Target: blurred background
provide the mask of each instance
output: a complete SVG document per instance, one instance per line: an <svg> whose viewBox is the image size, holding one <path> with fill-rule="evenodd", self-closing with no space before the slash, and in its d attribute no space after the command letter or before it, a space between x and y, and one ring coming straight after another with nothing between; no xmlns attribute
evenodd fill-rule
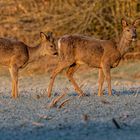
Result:
<svg viewBox="0 0 140 140"><path fill-rule="evenodd" d="M125 18L130 22L139 17L140 17L140 0L0 0L0 37L8 37L17 39L25 42L27 45L34 46L39 42L39 34L41 30L45 32L49 31L53 31L56 38L62 36L60 35L77 33L96 37L102 39L118 38L120 34L121 30L121 23L120 25L121 18ZM38 61L31 64L26 67L24 71L29 74L38 73L42 73L50 71L55 66L57 62L57 58L47 57L42 58ZM138 34L138 41L133 44L134 46L130 53L126 54L124 58L125 64L135 61L140 59L140 25L137 30ZM3 72L1 69L1 73Z"/></svg>

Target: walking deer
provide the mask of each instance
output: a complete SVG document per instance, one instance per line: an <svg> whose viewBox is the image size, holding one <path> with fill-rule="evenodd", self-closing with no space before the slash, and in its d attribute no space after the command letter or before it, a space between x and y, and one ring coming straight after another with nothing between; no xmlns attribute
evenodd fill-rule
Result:
<svg viewBox="0 0 140 140"><path fill-rule="evenodd" d="M127 24L126 20L122 19L121 21L122 29L123 29L121 37L119 43L115 43L114 41L108 40L101 40L85 36L79 35L66 35L60 38L58 42L58 50L59 60L58 64L56 68L52 73L48 89L48 97L50 97L54 81L57 74L61 72L62 70L67 68L66 75L69 80L73 85L75 89L80 96L84 95L83 91L82 91L75 81L73 77L74 72L78 69L81 64L86 64L91 67L95 68L99 68L99 78L98 85L99 83L98 96L104 95L103 94L102 87L104 82L104 78L106 78L108 86L108 91L109 95L112 95L111 86L111 80L110 69L116 67L119 63L123 55L128 52L131 44L131 42L135 40L137 35L136 32L136 27L140 21L140 18L136 20L130 25Z"/></svg>
<svg viewBox="0 0 140 140"><path fill-rule="evenodd" d="M39 44L35 47L30 47L23 43L24 42L9 39L5 38L0 38L0 64L8 67L9 69L12 80L12 96L13 98L17 98L18 96L18 73L19 69L23 68L26 65L31 62L38 59L40 56L44 56L48 54L49 55L54 55L57 53L56 50L55 45L53 41L53 38L51 34L50 35L46 35L42 32L41 31L40 36L41 39L40 44Z"/></svg>

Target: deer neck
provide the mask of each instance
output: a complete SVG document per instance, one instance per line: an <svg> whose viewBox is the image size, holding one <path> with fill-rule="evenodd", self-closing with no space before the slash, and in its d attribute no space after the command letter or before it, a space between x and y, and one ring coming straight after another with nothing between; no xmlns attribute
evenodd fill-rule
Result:
<svg viewBox="0 0 140 140"><path fill-rule="evenodd" d="M120 41L118 45L118 49L121 54L121 56L122 56L128 52L132 41L127 39L123 33L120 40Z"/></svg>
<svg viewBox="0 0 140 140"><path fill-rule="evenodd" d="M29 58L29 62L35 61L39 59L40 56L41 58L41 48L40 44L34 47L28 47Z"/></svg>

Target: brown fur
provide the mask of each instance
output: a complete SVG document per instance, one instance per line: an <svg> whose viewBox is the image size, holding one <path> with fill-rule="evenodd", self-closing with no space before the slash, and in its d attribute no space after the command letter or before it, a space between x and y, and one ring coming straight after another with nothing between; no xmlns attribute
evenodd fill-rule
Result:
<svg viewBox="0 0 140 140"><path fill-rule="evenodd" d="M52 55L55 53L56 49L54 43L50 41L50 37L41 32L40 37L41 35L41 42L38 46L34 47L30 47L28 46L22 42L14 40L4 38L0 38L0 64L6 66L8 66L11 76L12 80L12 97L17 98L18 94L18 72L20 68L22 68L29 63L33 61L38 59L41 55L42 56L49 54Z"/></svg>
<svg viewBox="0 0 140 140"><path fill-rule="evenodd" d="M129 51L130 45L132 41L132 40L136 38L136 25L139 23L140 19L134 21L132 25L128 26L127 22L126 21L122 19L122 24L123 30L121 38L119 43L116 43L112 41L108 40L101 40L93 38L80 35L68 35L61 37L59 41L58 42L58 52L60 60L56 68L53 72L51 78L48 90L48 97L50 97L54 81L58 73L67 68L66 75L67 77L73 85L75 89L80 96L84 95L83 91L82 91L75 81L73 77L74 72L78 69L79 65L84 64L86 64L91 67L95 68L99 68L99 86L98 95L101 96L102 94L102 88L104 80L104 76L106 78L108 85L108 89L109 95L112 95L111 86L111 80L110 69L116 67L119 63L121 59L121 58L125 53Z"/></svg>

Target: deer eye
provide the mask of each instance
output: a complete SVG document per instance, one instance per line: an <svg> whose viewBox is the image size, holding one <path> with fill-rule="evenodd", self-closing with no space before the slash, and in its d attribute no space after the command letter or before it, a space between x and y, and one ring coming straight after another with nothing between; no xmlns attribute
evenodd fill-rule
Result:
<svg viewBox="0 0 140 140"><path fill-rule="evenodd" d="M131 29L127 29L128 33L130 30Z"/></svg>
<svg viewBox="0 0 140 140"><path fill-rule="evenodd" d="M49 46L52 48L53 48L53 45Z"/></svg>

